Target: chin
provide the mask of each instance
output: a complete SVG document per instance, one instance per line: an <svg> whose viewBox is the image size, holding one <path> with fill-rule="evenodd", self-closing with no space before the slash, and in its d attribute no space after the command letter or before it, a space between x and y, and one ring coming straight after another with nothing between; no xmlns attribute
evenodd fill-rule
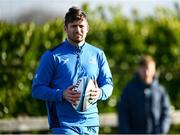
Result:
<svg viewBox="0 0 180 135"><path fill-rule="evenodd" d="M82 40L84 39L78 39L74 41L80 42L84 41Z"/></svg>
<svg viewBox="0 0 180 135"><path fill-rule="evenodd" d="M147 84L151 84L152 82L152 80L145 80L146 85Z"/></svg>
<svg viewBox="0 0 180 135"><path fill-rule="evenodd" d="M72 40L73 42L78 43L82 42L84 40L80 40L76 39L77 40Z"/></svg>

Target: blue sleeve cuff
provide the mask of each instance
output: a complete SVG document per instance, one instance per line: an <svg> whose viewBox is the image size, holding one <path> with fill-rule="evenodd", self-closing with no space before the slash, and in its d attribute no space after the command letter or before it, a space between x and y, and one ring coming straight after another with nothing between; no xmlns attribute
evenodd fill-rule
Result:
<svg viewBox="0 0 180 135"><path fill-rule="evenodd" d="M102 97L102 89L99 88L100 92L100 94L98 99L99 101Z"/></svg>
<svg viewBox="0 0 180 135"><path fill-rule="evenodd" d="M61 102L63 98L63 97L62 94L63 96L63 91L59 89L56 89L56 101Z"/></svg>

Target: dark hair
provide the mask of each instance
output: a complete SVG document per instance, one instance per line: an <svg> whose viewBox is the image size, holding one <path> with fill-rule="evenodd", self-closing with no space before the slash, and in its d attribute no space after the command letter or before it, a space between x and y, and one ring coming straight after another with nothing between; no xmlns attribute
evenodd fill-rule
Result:
<svg viewBox="0 0 180 135"><path fill-rule="evenodd" d="M142 56L139 62L139 66L146 66L149 65L147 64L151 62L155 63L155 60L149 55L145 55L143 56Z"/></svg>
<svg viewBox="0 0 180 135"><path fill-rule="evenodd" d="M77 7L73 7L69 8L69 9L65 16L65 24L67 27L68 23L73 23L71 22L85 19L87 20L86 14L80 9Z"/></svg>

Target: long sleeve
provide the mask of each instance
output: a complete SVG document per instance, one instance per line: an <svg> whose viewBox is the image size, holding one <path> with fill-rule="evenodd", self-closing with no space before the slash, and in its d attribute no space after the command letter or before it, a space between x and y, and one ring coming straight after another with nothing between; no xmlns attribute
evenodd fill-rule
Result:
<svg viewBox="0 0 180 135"><path fill-rule="evenodd" d="M171 121L170 107L170 103L168 94L166 93L164 93L163 97L162 95L161 106L162 113L161 116L161 122L160 123L161 133L164 134L168 133L170 127Z"/></svg>
<svg viewBox="0 0 180 135"><path fill-rule="evenodd" d="M129 118L128 113L129 115L128 108L128 103L127 99L128 100L126 87L123 91L120 101L118 104L118 109L117 107L118 111L118 116L119 132L125 134L123 133L127 133L131 132L129 130Z"/></svg>
<svg viewBox="0 0 180 135"><path fill-rule="evenodd" d="M51 88L51 82L53 78L55 68L54 63L53 57L50 51L46 51L41 58L40 63L33 80L32 91L32 96L35 98L40 99L46 101L61 101L62 99L62 91L58 89L55 89Z"/></svg>
<svg viewBox="0 0 180 135"><path fill-rule="evenodd" d="M103 52L100 60L99 68L100 68L99 72L99 76L97 82L98 80L98 84L101 90L101 94L100 98L101 100L105 100L111 96L113 89L113 84L111 72L106 58L104 53Z"/></svg>

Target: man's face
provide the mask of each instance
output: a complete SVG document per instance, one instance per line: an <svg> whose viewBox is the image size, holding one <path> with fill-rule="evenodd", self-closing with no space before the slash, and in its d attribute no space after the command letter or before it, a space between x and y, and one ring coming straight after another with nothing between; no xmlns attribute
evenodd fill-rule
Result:
<svg viewBox="0 0 180 135"><path fill-rule="evenodd" d="M85 40L88 30L88 24L86 20L84 18L83 20L75 21L71 23L67 23L69 24L66 26L65 25L65 30L69 39L72 41L76 43L80 43L81 41Z"/></svg>
<svg viewBox="0 0 180 135"><path fill-rule="evenodd" d="M150 62L145 66L140 66L140 67L138 71L139 74L142 80L147 84L151 84L153 80L156 70L155 63L154 62Z"/></svg>

